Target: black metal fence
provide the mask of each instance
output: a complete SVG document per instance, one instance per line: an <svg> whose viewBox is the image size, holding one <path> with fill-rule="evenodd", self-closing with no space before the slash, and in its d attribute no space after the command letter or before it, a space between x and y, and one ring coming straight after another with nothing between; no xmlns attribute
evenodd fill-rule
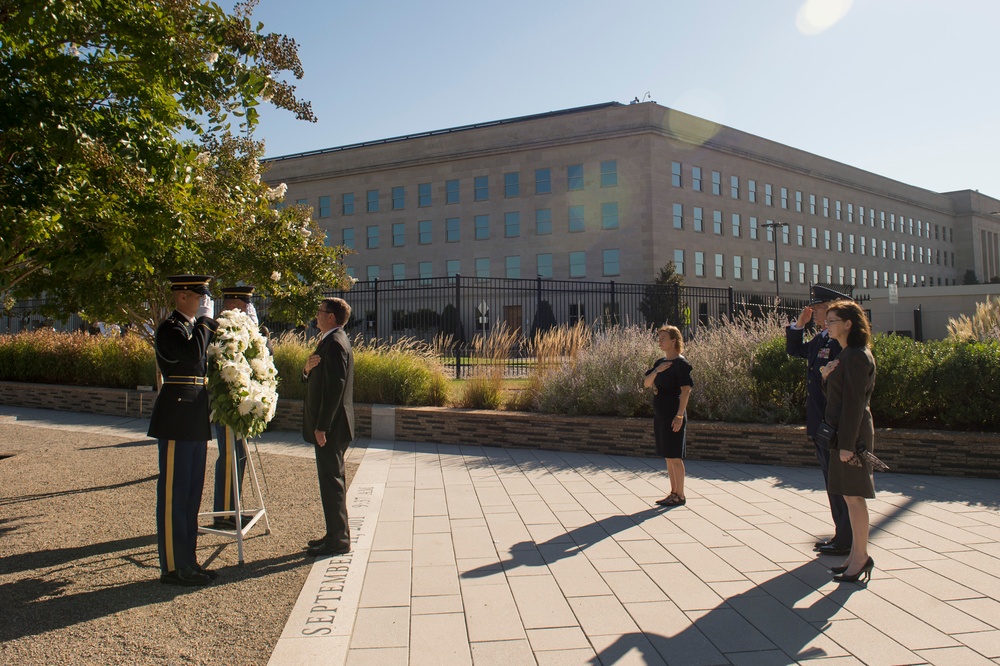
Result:
<svg viewBox="0 0 1000 666"><path fill-rule="evenodd" d="M683 331L686 339L694 339L704 326L745 313L758 317L776 309L785 318L795 318L807 301L804 297L783 296L777 307L774 295L719 288L634 283L567 281L543 279L478 278L458 275L450 277L358 282L347 292L329 292L350 302L353 312L348 331L369 341L394 342L406 337L432 343L439 334L450 336L454 344L447 360L457 378L468 374L472 340L478 335L487 335L502 324L523 342L532 340L536 332L561 325L582 324L597 328L618 325L650 326L671 322ZM45 300L21 301L0 315L0 333L12 333L44 327L60 330L97 330L74 313L60 321L37 314ZM506 362L509 375L527 374L531 364L521 343ZM267 298L255 303L262 320L274 333L292 329L295 325L269 319Z"/></svg>

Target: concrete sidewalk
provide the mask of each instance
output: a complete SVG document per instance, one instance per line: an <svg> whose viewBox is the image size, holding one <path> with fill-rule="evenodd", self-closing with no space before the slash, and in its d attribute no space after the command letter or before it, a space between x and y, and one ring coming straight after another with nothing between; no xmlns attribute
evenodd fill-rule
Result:
<svg viewBox="0 0 1000 666"><path fill-rule="evenodd" d="M665 510L651 505L667 491L661 460L361 439L348 455L362 462L349 491L354 550L347 556L317 559L270 660L272 666L322 664L786 664L801 661L828 664L1000 664L1000 485L998 481L887 474L877 476L878 499L870 503L875 574L868 587L833 583L826 569L842 558L815 558L812 542L829 534L829 513L818 470L688 461L687 506ZM145 433L145 422L1 407L0 413L39 426ZM259 447L272 453L312 456L292 432L266 435Z"/></svg>

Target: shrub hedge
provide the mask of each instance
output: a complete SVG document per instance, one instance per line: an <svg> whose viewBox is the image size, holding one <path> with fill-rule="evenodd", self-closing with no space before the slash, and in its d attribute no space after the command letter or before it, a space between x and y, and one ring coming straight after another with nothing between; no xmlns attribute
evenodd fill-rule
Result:
<svg viewBox="0 0 1000 666"><path fill-rule="evenodd" d="M877 427L937 427L1000 432L1000 342L951 339L919 343L903 337L875 335L871 346L879 371L871 406ZM695 391L689 408L695 418L737 421L776 422L803 422L805 398L805 363L785 355L783 330L766 321L755 328L702 334L684 350L694 367ZM596 333L588 345L558 366L535 375L506 407L559 413L643 416L651 414L651 395L641 387L643 373L659 355L652 332L636 327L618 327ZM135 334L107 337L41 331L0 336L0 380L125 388L155 383L154 353L146 341ZM389 346L358 344L355 348L355 398L356 402L407 405L444 405L448 400L448 381L435 355L425 346L406 341ZM293 335L275 341L274 356L279 373L279 394L286 398L304 398L304 385L298 380L303 365L314 346ZM492 390L478 400L499 406L502 396Z"/></svg>

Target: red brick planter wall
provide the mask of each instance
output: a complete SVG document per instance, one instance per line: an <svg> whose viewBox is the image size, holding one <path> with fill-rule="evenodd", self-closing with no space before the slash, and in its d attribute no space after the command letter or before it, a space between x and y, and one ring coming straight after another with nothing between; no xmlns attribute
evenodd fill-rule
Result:
<svg viewBox="0 0 1000 666"><path fill-rule="evenodd" d="M398 440L642 456L654 456L651 419L565 416L423 407L396 407L395 412L395 436ZM945 431L882 429L876 431L876 453L896 472L1000 479L1000 434ZM814 447L801 426L691 422L688 432L688 459L791 466L816 466ZM0 382L0 404L143 418L149 416L156 393L112 389ZM271 430L301 430L302 401L281 400ZM370 405L355 405L357 436L370 438L372 418Z"/></svg>

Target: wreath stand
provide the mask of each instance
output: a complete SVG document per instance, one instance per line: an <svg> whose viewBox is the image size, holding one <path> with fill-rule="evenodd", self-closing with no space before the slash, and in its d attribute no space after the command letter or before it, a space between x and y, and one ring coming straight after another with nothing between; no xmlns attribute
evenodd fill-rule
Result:
<svg viewBox="0 0 1000 666"><path fill-rule="evenodd" d="M239 565L244 564L243 545L245 536L263 516L265 533L269 535L271 531L252 456L249 449L249 441L245 440L247 444L246 448L247 464L251 473L252 489L257 498L259 509L243 509L241 501L241 492L237 458L235 454L235 433L228 424L225 428L226 438L226 445L231 467L232 480L233 504L234 510L228 511L199 512L199 518L206 517L229 517L233 519L235 530L226 530L213 527L205 527L199 526L198 532L218 535L235 539L237 545ZM251 517L250 521L244 526L242 522L242 517Z"/></svg>

